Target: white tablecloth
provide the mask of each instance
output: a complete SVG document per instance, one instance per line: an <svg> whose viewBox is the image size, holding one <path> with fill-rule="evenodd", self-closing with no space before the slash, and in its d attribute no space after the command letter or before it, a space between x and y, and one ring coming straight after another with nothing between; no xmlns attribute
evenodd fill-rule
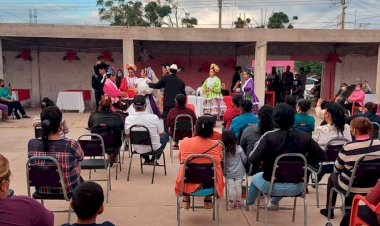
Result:
<svg viewBox="0 0 380 226"><path fill-rule="evenodd" d="M377 102L377 95L375 94L365 94L364 104L368 102L378 103Z"/></svg>
<svg viewBox="0 0 380 226"><path fill-rule="evenodd" d="M199 117L203 115L203 107L204 97L200 96L197 97L196 107L195 105L196 113L197 117Z"/></svg>
<svg viewBox="0 0 380 226"><path fill-rule="evenodd" d="M82 114L85 108L83 97L83 93L81 92L71 92L61 91L63 92L59 92L57 100L57 106L62 110L78 110Z"/></svg>

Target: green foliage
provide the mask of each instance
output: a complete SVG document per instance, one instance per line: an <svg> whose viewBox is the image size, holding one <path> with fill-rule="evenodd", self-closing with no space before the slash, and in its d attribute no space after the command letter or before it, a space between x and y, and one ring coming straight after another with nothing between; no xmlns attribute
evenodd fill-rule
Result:
<svg viewBox="0 0 380 226"><path fill-rule="evenodd" d="M289 18L285 13L281 12L274 12L270 18L269 17L267 28L285 28L285 24L289 23Z"/></svg>
<svg viewBox="0 0 380 226"><path fill-rule="evenodd" d="M192 17L190 17L190 13L185 13L185 17L181 19L182 28L183 27L190 28L194 28L194 26L198 24L198 20L196 18Z"/></svg>
<svg viewBox="0 0 380 226"><path fill-rule="evenodd" d="M302 66L305 70L305 73L308 74L312 72L320 76L322 75L323 66L323 62L315 61L296 61L295 64L295 71L299 72L299 70Z"/></svg>
<svg viewBox="0 0 380 226"><path fill-rule="evenodd" d="M247 18L244 20L239 17L238 16L237 21L234 22L235 28L244 28L245 26L250 24L251 20L250 18Z"/></svg>
<svg viewBox="0 0 380 226"><path fill-rule="evenodd" d="M150 2L145 6L145 16L150 26L159 27L160 27L164 24L167 24L163 21L165 17L166 17L172 13L172 10L170 6L166 5L161 6L156 2L152 2L154 1Z"/></svg>

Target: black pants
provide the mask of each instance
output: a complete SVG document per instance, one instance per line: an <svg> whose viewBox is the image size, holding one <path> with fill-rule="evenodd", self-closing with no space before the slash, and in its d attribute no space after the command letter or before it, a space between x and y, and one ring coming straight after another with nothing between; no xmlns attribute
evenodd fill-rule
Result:
<svg viewBox="0 0 380 226"><path fill-rule="evenodd" d="M99 103L101 99L102 93L98 91L94 90L95 92L94 91L95 96L95 100L96 106L95 112L98 112L99 104Z"/></svg>
<svg viewBox="0 0 380 226"><path fill-rule="evenodd" d="M328 208L331 189L332 188L334 187L339 190L342 190L339 185L338 182L338 174L336 173L331 173L329 179L328 178L327 189L327 195L326 204L326 208ZM351 206L352 202L352 196L350 196L346 198L345 199L344 205L347 206ZM333 192L332 197L332 207L335 207L336 202L337 194L336 192Z"/></svg>
<svg viewBox="0 0 380 226"><path fill-rule="evenodd" d="M20 117L18 113L17 112L18 110L21 114L21 116L24 116L26 113L21 105L19 101L15 101L11 102L0 101L1 104L4 104L8 106L8 115L9 117L12 113L14 109L16 113L16 117L19 119Z"/></svg>
<svg viewBox="0 0 380 226"><path fill-rule="evenodd" d="M164 127L165 132L168 133L168 127L166 125L167 116L169 112L173 107L174 109L174 106L164 106L163 111Z"/></svg>
<svg viewBox="0 0 380 226"><path fill-rule="evenodd" d="M359 218L366 222L368 225L375 226L379 226L379 222L377 221L377 217L375 212L374 212L367 206L359 206L358 212ZM345 215L340 223L340 226L349 226L350 224L350 219L351 211L347 211Z"/></svg>
<svg viewBox="0 0 380 226"><path fill-rule="evenodd" d="M322 165L322 168L321 172L317 175L318 177L318 182L320 182L323 177L326 173L333 173L334 167L334 165L332 164L325 164L327 165ZM317 172L319 168L319 164L312 164L310 165L308 166ZM309 170L308 172L308 176L310 174Z"/></svg>

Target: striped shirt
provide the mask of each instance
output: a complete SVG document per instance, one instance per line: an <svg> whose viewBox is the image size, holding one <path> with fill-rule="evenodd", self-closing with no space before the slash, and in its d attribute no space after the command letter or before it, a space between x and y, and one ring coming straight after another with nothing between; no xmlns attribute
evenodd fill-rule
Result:
<svg viewBox="0 0 380 226"><path fill-rule="evenodd" d="M346 191L348 190L349 181L356 161L365 154L378 155L380 160L380 140L373 140L371 146L371 139L367 137L367 139L362 140L358 140L347 143L343 146L343 150L341 150L335 162L335 171L339 173L338 182L340 187ZM352 187L351 191L355 193L366 193L371 189L365 188L358 188ZM371 158L372 161L375 158Z"/></svg>
<svg viewBox="0 0 380 226"><path fill-rule="evenodd" d="M80 184L81 180L80 173L80 168L79 161L83 160L84 155L83 151L77 141L70 139L64 139L49 141L47 145L47 151L45 151L42 140L38 139L31 139L28 144L28 157L39 156L49 156L55 158L59 162L65 182L67 193L71 194L76 186ZM36 192L43 194L62 194L63 192L61 188L41 187L36 187ZM42 166L51 165L51 162L42 160L36 162L32 162L32 164Z"/></svg>

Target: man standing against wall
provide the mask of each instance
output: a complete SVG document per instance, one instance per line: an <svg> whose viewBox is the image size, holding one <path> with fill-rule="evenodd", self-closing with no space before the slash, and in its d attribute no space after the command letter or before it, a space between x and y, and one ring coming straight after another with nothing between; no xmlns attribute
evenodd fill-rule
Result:
<svg viewBox="0 0 380 226"><path fill-rule="evenodd" d="M306 86L307 77L303 67L301 67L299 73L299 77L302 84L300 91L300 98L303 98L304 97L304 93Z"/></svg>
<svg viewBox="0 0 380 226"><path fill-rule="evenodd" d="M286 95L291 95L291 90L293 83L294 78L294 74L291 72L290 71L290 66L288 66L287 65L286 70L282 75L282 82L284 89L284 91L282 95L281 94L281 98L283 101Z"/></svg>

